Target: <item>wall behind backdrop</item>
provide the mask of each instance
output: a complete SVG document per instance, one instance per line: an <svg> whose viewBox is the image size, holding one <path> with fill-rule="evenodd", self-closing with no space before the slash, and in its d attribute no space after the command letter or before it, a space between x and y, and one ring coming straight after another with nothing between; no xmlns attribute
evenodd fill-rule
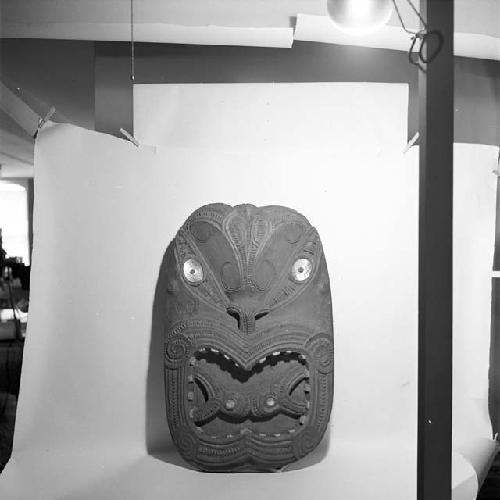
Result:
<svg viewBox="0 0 500 500"><path fill-rule="evenodd" d="M409 83L410 91L408 136L412 137L418 128L417 70L409 64L406 53L395 50L342 46L308 42L295 42L291 49L136 43L136 83L324 82L349 81L399 83ZM132 125L132 106L114 106L120 95L132 97L130 74L130 44L125 42L100 42L30 39L3 39L0 45L0 64L3 82L12 89L20 88L22 97L37 112L43 115L52 104L57 108L56 121L66 118L71 123L88 128L109 129L117 135L120 126ZM455 57L455 97L456 103L455 142L498 145L500 140L500 61L495 61ZM94 121L94 96L97 116ZM111 95L111 101L104 100ZM113 113L106 113L112 107Z"/></svg>

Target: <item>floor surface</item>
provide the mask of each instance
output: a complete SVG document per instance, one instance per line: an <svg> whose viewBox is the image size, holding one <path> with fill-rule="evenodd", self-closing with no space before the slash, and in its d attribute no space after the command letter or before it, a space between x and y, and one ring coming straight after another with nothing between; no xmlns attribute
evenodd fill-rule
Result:
<svg viewBox="0 0 500 500"><path fill-rule="evenodd" d="M0 393L0 472L2 471L10 457L11 454L14 428L16 405L16 397L6 393Z"/></svg>

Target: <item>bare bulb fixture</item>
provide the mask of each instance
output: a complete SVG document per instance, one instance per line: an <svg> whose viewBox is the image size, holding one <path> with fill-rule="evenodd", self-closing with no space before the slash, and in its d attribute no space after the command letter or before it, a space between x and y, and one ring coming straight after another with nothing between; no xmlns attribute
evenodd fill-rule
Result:
<svg viewBox="0 0 500 500"><path fill-rule="evenodd" d="M393 4L392 0L327 0L327 7L329 15L333 23L343 32L353 35L364 35L375 31L387 23L392 13L393 8Z"/></svg>

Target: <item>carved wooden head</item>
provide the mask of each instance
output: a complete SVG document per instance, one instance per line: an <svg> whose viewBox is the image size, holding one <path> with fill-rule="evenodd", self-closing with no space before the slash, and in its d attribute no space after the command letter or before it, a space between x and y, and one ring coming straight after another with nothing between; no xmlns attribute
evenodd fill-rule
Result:
<svg viewBox="0 0 500 500"><path fill-rule="evenodd" d="M197 210L189 217L167 249L165 260L167 288L165 354L167 417L173 440L185 460L206 471L275 470L304 456L316 447L327 428L333 397L333 330L330 287L326 263L318 233L301 214L285 207L211 204Z"/></svg>

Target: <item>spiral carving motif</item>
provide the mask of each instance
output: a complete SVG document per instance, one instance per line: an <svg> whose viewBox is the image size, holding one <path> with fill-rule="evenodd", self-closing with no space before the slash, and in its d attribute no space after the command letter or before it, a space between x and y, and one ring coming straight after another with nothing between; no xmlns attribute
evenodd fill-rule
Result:
<svg viewBox="0 0 500 500"><path fill-rule="evenodd" d="M224 397L224 401L221 402L221 406L223 406L225 410L226 414L230 414L241 418L242 417L246 416L249 412L250 403L247 396L241 394L235 393L229 393Z"/></svg>
<svg viewBox="0 0 500 500"><path fill-rule="evenodd" d="M196 457L198 450L198 441L187 427L183 427L176 429L176 444L181 455L187 460L192 460Z"/></svg>
<svg viewBox="0 0 500 500"><path fill-rule="evenodd" d="M333 343L330 339L322 338L316 342L313 347L313 357L314 363L318 370L320 372L325 374L330 372L333 370L334 360L334 350Z"/></svg>
<svg viewBox="0 0 500 500"><path fill-rule="evenodd" d="M273 391L271 392L264 392L260 394L255 395L252 399L252 406L251 410L253 415L257 417L263 417L271 414L276 413L279 402L279 396L277 392Z"/></svg>
<svg viewBox="0 0 500 500"><path fill-rule="evenodd" d="M296 459L299 459L311 452L318 444L318 437L321 437L317 430L309 428L305 429L296 436L293 441L293 449Z"/></svg>
<svg viewBox="0 0 500 500"><path fill-rule="evenodd" d="M166 365L170 368L174 368L180 366L186 359L188 355L191 345L189 341L184 337L176 336L167 341L165 348L165 361Z"/></svg>

